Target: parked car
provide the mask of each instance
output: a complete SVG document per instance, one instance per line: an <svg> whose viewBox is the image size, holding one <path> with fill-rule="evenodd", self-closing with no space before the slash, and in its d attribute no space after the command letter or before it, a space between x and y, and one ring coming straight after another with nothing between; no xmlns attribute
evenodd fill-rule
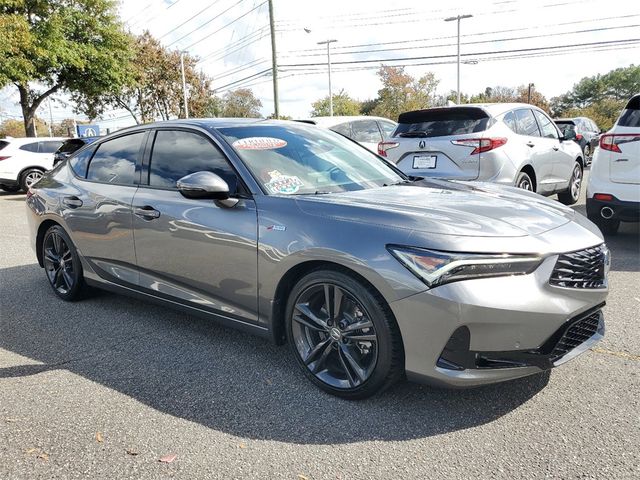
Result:
<svg viewBox="0 0 640 480"><path fill-rule="evenodd" d="M90 137L86 137L72 138L65 141L58 149L54 154L54 166L61 161L66 159L78 150L84 146L90 144L94 142L101 137L97 136L92 136Z"/></svg>
<svg viewBox="0 0 640 480"><path fill-rule="evenodd" d="M621 222L640 222L640 94L630 99L614 126L607 132L601 136L599 146L595 151L588 184L586 205L588 217L601 228L603 232L613 234L617 232Z"/></svg>
<svg viewBox="0 0 640 480"><path fill-rule="evenodd" d="M27 193L27 214L37 259L55 293L64 300L78 300L87 284L151 300L267 337L277 344L288 342L293 356L306 376L324 391L347 398L364 398L377 393L405 375L414 380L461 387L498 382L537 373L568 361L601 340L604 330L602 308L607 294L608 252L598 227L571 209L533 193L492 184L465 184L432 179L412 180L384 160L335 132L294 122L248 119L195 119L142 125L122 130L85 147L50 172Z"/></svg>
<svg viewBox="0 0 640 480"><path fill-rule="evenodd" d="M461 180L476 180L514 186L544 195L558 194L559 201L567 205L573 204L578 200L583 176L584 160L581 150L573 141L573 136L562 136L556 126L543 111L529 104L475 104L428 109L404 113L399 116L399 124L392 138L379 144L379 154L386 157L408 175Z"/></svg>
<svg viewBox="0 0 640 480"><path fill-rule="evenodd" d="M373 152L377 152L378 144L390 137L397 127L397 123L384 117L364 116L323 116L321 117L313 117L309 119L297 120L301 122L313 124L327 128L343 135L359 143Z"/></svg>
<svg viewBox="0 0 640 480"><path fill-rule="evenodd" d="M45 171L51 169L53 165L53 154L66 139L60 138L46 137L42 138L8 138L0 140L0 189L9 192L26 191L34 183L40 179Z"/></svg>
<svg viewBox="0 0 640 480"><path fill-rule="evenodd" d="M594 148L597 143L597 140L600 134L600 130L594 121L586 117L578 117L572 118L555 119L554 121L564 136L566 129L573 129L576 135L574 141L581 147L587 166L591 163Z"/></svg>

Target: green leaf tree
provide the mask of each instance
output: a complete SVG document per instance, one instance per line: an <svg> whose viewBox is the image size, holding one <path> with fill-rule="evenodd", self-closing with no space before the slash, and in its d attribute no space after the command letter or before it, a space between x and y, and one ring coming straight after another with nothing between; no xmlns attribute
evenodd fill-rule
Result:
<svg viewBox="0 0 640 480"><path fill-rule="evenodd" d="M361 104L360 102L350 97L343 89L338 94L333 94L333 114L337 116L354 116L360 114ZM312 104L311 117L323 116L328 116L330 112L329 103L329 96L327 95L326 97L319 99Z"/></svg>
<svg viewBox="0 0 640 480"><path fill-rule="evenodd" d="M4 0L0 6L0 87L13 83L18 90L27 136L35 136L35 117L38 108L45 99L56 92L94 96L105 91L116 90L128 82L131 55L130 38L124 31L118 18L116 0Z"/></svg>
<svg viewBox="0 0 640 480"><path fill-rule="evenodd" d="M230 118L234 117L241 118L257 118L261 117L260 107L262 107L262 102L256 97L251 89L245 88L240 88L225 93L222 98L222 109L221 116Z"/></svg>

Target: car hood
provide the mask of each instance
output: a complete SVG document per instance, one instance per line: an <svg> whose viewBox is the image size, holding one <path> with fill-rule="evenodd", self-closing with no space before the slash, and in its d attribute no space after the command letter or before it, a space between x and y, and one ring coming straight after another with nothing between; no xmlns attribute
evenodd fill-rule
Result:
<svg viewBox="0 0 640 480"><path fill-rule="evenodd" d="M491 237L514 237L540 234L568 223L574 218L575 213L572 209L533 193L509 187L477 182L462 183L429 179L413 183L349 192L297 197L298 207L306 214L339 220L379 225L383 227L449 235Z"/></svg>

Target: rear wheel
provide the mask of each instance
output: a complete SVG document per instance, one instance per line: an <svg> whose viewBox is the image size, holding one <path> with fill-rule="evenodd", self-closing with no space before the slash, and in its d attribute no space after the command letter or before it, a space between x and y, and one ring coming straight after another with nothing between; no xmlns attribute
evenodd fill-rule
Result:
<svg viewBox="0 0 640 480"><path fill-rule="evenodd" d="M0 185L0 189L1 189L6 192L13 193L17 192L20 190L20 186L18 185Z"/></svg>
<svg viewBox="0 0 640 480"><path fill-rule="evenodd" d="M589 166L592 160L592 154L593 154L591 145L592 144L588 143L585 146L584 150L585 164Z"/></svg>
<svg viewBox="0 0 640 480"><path fill-rule="evenodd" d="M558 193L558 198L560 202L566 205L573 205L578 201L580 194L582 182L583 174L583 170L582 166L579 162L575 162L574 168L569 182L569 187L566 191Z"/></svg>
<svg viewBox="0 0 640 480"><path fill-rule="evenodd" d="M84 281L81 263L76 250L71 240L62 227L55 225L48 229L44 237L42 244L42 255L45 271L50 284L56 294L65 301L74 301L80 299L83 295L86 287Z"/></svg>
<svg viewBox="0 0 640 480"><path fill-rule="evenodd" d="M28 169L21 175L20 182L20 188L25 192L35 183L41 179L44 174L43 170L35 169Z"/></svg>
<svg viewBox="0 0 640 480"><path fill-rule="evenodd" d="M334 395L349 399L361 399L369 397L387 388L402 376L404 355L399 329L388 306L379 293L344 273L331 270L316 270L300 280L291 292L287 306L287 333L290 347L305 375L320 388Z"/></svg>
<svg viewBox="0 0 640 480"><path fill-rule="evenodd" d="M516 187L529 191L535 191L534 185L532 180L528 173L521 171L518 175L516 182Z"/></svg>

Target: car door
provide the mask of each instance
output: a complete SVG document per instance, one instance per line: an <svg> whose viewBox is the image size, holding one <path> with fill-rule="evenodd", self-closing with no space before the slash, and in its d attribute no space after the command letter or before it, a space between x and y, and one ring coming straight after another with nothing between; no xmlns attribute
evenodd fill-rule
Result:
<svg viewBox="0 0 640 480"><path fill-rule="evenodd" d="M139 184L140 159L148 132L143 130L114 138L101 143L95 148L83 150L70 166L75 175L72 184L74 189L64 193L60 201L62 213L74 243L95 272L101 277L117 284L137 284L138 278L133 239L132 201Z"/></svg>
<svg viewBox="0 0 640 480"><path fill-rule="evenodd" d="M528 108L522 108L514 110L517 131L519 135L516 140L526 146L530 153L529 158L535 172L537 186L536 191L539 193L548 193L554 190L555 186L555 181L553 177L553 143L550 139L542 137L540 130L532 109Z"/></svg>
<svg viewBox="0 0 640 480"><path fill-rule="evenodd" d="M253 323L257 322L257 213L255 203L248 195L244 195L232 209L209 199L188 199L176 189L176 181L186 175L201 171L212 171L227 181L231 192L243 191L243 185L230 163L214 142L202 132L185 129L157 129L149 143L151 152L146 156L142 184L134 198L134 232L137 263L140 273L140 286L157 294L187 305L234 319Z"/></svg>
<svg viewBox="0 0 640 480"><path fill-rule="evenodd" d="M375 120L360 120L352 122L351 126L353 139L368 149L376 153L377 153L378 143L382 141L382 135Z"/></svg>
<svg viewBox="0 0 640 480"><path fill-rule="evenodd" d="M573 171L575 160L575 150L573 142L560 142L558 130L552 120L541 111L534 110L534 114L538 123L542 136L541 141L549 152L553 164L552 173L552 179L555 184L555 190L561 190L567 187Z"/></svg>

